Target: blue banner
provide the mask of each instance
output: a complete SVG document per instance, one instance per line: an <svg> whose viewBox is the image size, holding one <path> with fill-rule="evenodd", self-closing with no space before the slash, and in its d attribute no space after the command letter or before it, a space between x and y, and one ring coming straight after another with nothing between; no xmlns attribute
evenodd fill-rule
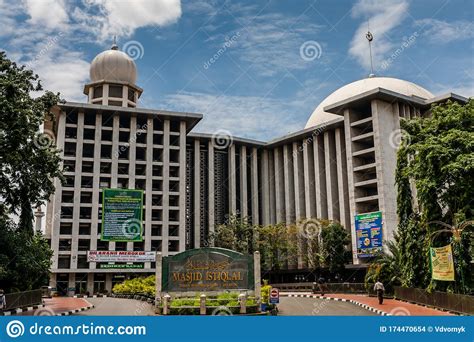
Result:
<svg viewBox="0 0 474 342"><path fill-rule="evenodd" d="M269 341L273 342L284 341L394 341L441 342L473 341L473 318L469 316L401 316L356 317L312 316L291 317L259 316L247 317L225 316L183 316L153 317L121 316L117 317L103 316L81 317L77 316L55 317L16 317L0 317L0 341L65 341L69 342L78 341L155 341L230 341Z"/></svg>
<svg viewBox="0 0 474 342"><path fill-rule="evenodd" d="M368 213L355 215L355 228L357 240L357 257L370 257L382 252L382 212L374 212L372 213Z"/></svg>

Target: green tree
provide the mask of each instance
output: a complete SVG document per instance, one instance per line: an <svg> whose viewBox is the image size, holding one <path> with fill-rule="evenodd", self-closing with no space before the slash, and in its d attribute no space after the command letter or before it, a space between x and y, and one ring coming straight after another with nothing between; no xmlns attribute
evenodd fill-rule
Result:
<svg viewBox="0 0 474 342"><path fill-rule="evenodd" d="M369 267L365 277L365 287L368 292L372 292L375 283L378 279L383 283L387 293L392 294L394 290L393 286L400 285L401 279L401 271L403 264L397 242L389 241L386 243L389 252L378 255Z"/></svg>
<svg viewBox="0 0 474 342"><path fill-rule="evenodd" d="M0 215L6 215L15 214L19 216L19 227L33 236L33 207L37 207L49 199L50 195L54 192L54 179L61 176L59 152L52 143L52 134L46 135L38 134L40 126L47 120L53 123L55 117L50 109L60 101L59 96L47 91L42 95L37 97L31 97L36 92L42 91L42 87L37 75L9 60L4 52L0 52L0 166L1 170L0 179L0 196L3 200L0 204Z"/></svg>
<svg viewBox="0 0 474 342"><path fill-rule="evenodd" d="M426 287L433 289L467 292L471 290L473 286L470 263L472 258L470 243L471 237L467 232L461 235L460 241L456 241L450 233L434 234L444 228L433 222L438 221L454 226L473 218L472 198L474 198L474 125L474 101L470 100L466 105L448 101L444 104L433 106L430 117L413 119L401 122L401 126L406 134L398 151L396 179L398 190L397 206L400 220L398 228L398 245L403 263L401 269L401 281L403 285ZM429 258L429 245L441 246L453 242L456 272L456 282L454 286L448 282L430 281Z"/></svg>
<svg viewBox="0 0 474 342"><path fill-rule="evenodd" d="M257 226L252 225L247 217L242 218L236 215L230 215L224 224L217 225L214 232L209 235L210 244L219 247L234 250L238 252L251 254L256 250Z"/></svg>
<svg viewBox="0 0 474 342"><path fill-rule="evenodd" d="M322 235L322 257L323 263L329 270L332 274L340 274L343 272L345 265L349 260L348 259L347 247L350 242L349 235L345 228L339 223L334 221L330 221L323 224L321 235Z"/></svg>
<svg viewBox="0 0 474 342"><path fill-rule="evenodd" d="M296 259L297 250L296 239L296 235L297 231L295 226L288 226L284 223L264 226L258 228L258 249L261 254L262 268L265 270L278 270L283 268L289 264L292 260Z"/></svg>
<svg viewBox="0 0 474 342"><path fill-rule="evenodd" d="M49 273L53 253L47 242L39 232L33 235L23 230L20 230L16 224L11 221L0 217L0 287L9 292L23 291L27 290L36 289L48 283Z"/></svg>

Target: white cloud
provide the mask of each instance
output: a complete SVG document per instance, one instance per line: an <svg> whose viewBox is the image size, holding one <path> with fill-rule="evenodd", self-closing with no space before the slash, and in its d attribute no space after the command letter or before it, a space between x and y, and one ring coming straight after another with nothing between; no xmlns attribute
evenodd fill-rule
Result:
<svg viewBox="0 0 474 342"><path fill-rule="evenodd" d="M393 50L397 46L389 39L388 34L404 20L406 12L408 8L408 2L405 0L398 1L388 0L360 0L352 7L352 16L355 18L360 18L364 20L355 33L350 45L349 53L364 67L370 69L370 54L367 40L365 36L367 32L367 19L370 23L370 30L374 37L372 45L372 51L374 63L374 67L376 70L383 60L385 55Z"/></svg>
<svg viewBox="0 0 474 342"><path fill-rule="evenodd" d="M162 26L175 22L181 16L181 5L179 0L137 0L133 1L85 0L73 2L62 0L26 0L17 2L0 0L0 20L2 43L10 58L21 64L25 64L39 75L45 89L60 93L68 101L85 100L81 90L89 77L89 59L76 47L76 42L86 42L97 43L105 40L110 41L113 35L126 36L132 35L139 28L153 25Z"/></svg>
<svg viewBox="0 0 474 342"><path fill-rule="evenodd" d="M101 38L109 38L114 35L125 36L127 37L133 34L135 30L141 27L152 26L165 26L176 22L181 16L181 0L130 0L126 1L122 0L118 1L114 0L85 0L86 7L85 12L85 16L80 14L81 11L75 11L83 18L87 17L86 24L94 23L98 25Z"/></svg>
<svg viewBox="0 0 474 342"><path fill-rule="evenodd" d="M25 3L26 12L30 17L29 22L34 25L44 26L48 28L61 28L67 23L69 18L67 12L64 0L44 0L40 1L34 0L26 0Z"/></svg>
<svg viewBox="0 0 474 342"><path fill-rule="evenodd" d="M448 22L435 19L423 19L415 22L415 24L420 25L423 31L423 35L427 37L430 41L438 43L450 43L448 42L470 39L474 37L474 25L471 21L461 20L452 22Z"/></svg>

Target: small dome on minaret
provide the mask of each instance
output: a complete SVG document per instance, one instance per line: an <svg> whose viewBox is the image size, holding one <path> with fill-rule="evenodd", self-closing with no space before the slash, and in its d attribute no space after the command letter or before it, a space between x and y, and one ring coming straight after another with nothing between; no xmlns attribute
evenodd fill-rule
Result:
<svg viewBox="0 0 474 342"><path fill-rule="evenodd" d="M125 53L119 50L117 45L114 43L110 49L102 52L95 57L92 62L90 68L90 76L91 82L104 81L114 82L115 81L124 82L132 84L135 84L137 79L137 69L134 61Z"/></svg>

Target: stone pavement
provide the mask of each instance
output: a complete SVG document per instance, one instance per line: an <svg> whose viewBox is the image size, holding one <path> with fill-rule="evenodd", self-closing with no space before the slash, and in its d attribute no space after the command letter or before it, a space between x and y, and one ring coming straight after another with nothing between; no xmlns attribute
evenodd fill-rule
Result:
<svg viewBox="0 0 474 342"><path fill-rule="evenodd" d="M286 292L280 294L282 295L310 297L316 298L325 298L352 302L356 304L383 315L414 316L439 316L454 315L454 314L444 311L398 300L385 298L382 305L379 304L377 297L370 297L366 295L348 294L327 294L323 297L319 295L314 295L308 292L304 293L300 292Z"/></svg>
<svg viewBox="0 0 474 342"><path fill-rule="evenodd" d="M63 297L55 297L51 298L47 298L43 299L45 306L32 311L25 312L21 314L30 316L35 315L40 316L44 316L69 315L75 313L93 308L93 305L86 300L81 298Z"/></svg>

